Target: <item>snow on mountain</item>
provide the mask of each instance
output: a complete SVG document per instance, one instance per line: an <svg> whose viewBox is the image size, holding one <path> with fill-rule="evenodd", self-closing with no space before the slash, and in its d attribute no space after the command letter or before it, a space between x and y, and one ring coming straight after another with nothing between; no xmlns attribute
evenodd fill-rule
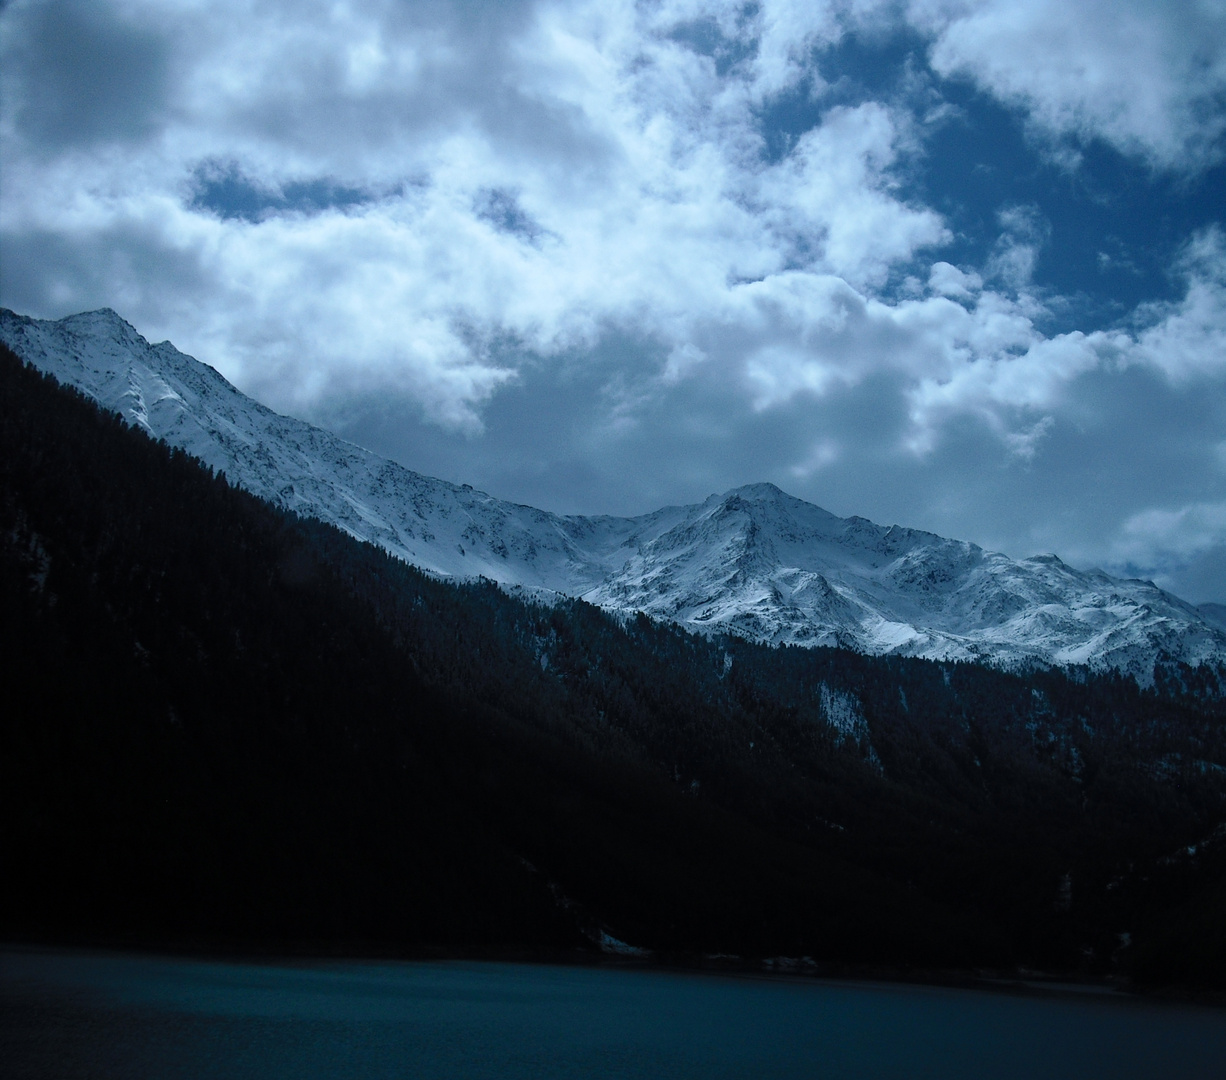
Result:
<svg viewBox="0 0 1226 1080"><path fill-rule="evenodd" d="M897 653L935 658L976 660L1008 666L1033 661L1062 665L1112 666L1147 679L1160 651L1192 663L1226 660L1226 637L1191 606L1145 581L1116 579L1099 571L1079 572L1050 554L1017 561L971 544L897 526L883 527L859 517L842 519L764 483L741 488L687 509L683 521L653 535L642 535L629 561L587 597L605 606L640 610L696 628L715 626L758 640L804 644L836 644L871 653Z"/></svg>
<svg viewBox="0 0 1226 1080"><path fill-rule="evenodd" d="M760 641L806 645L837 644L867 652L982 661L1008 667L1031 662L1120 668L1146 681L1160 653L1192 663L1226 661L1226 633L1193 607L1146 582L1075 570L1051 554L1020 560L924 532L833 515L765 483L743 487L690 506L668 507L638 518L559 516L421 475L297 419L278 415L239 392L216 371L164 343L152 346L112 310L96 311L56 321L33 320L0 308L0 339L26 360L168 443L184 448L253 493L286 508L323 519L435 574L459 577L485 576L506 585L583 597L610 610L640 611L702 631L726 631Z"/></svg>
<svg viewBox="0 0 1226 1080"><path fill-rule="evenodd" d="M22 358L83 392L155 437L185 449L248 490L280 506L336 524L355 537L376 543L413 564L444 576L486 576L502 582L558 590L593 586L603 578L605 568L592 565L588 551L615 519L568 519L495 499L480 492L417 474L300 420L278 415L239 392L212 368L182 353L166 342L152 346L114 312L105 309L52 322L27 319L0 309L0 338Z"/></svg>

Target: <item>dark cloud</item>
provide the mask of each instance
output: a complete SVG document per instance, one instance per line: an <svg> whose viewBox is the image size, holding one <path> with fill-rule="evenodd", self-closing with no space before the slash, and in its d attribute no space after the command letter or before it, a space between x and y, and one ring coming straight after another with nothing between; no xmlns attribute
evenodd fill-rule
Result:
<svg viewBox="0 0 1226 1080"><path fill-rule="evenodd" d="M207 295L213 287L200 263L199 252L168 243L156 228L127 221L107 230L68 236L54 229L28 229L0 232L0 296L5 307L43 317L58 317L108 306L120 309L129 320L153 334L158 327L173 327L185 308L190 308L196 297Z"/></svg>
<svg viewBox="0 0 1226 1080"><path fill-rule="evenodd" d="M1226 604L1226 544L1219 544L1191 559L1186 564L1170 568L1165 575L1166 586L1180 596L1188 599L1194 603L1210 603Z"/></svg>
<svg viewBox="0 0 1226 1080"><path fill-rule="evenodd" d="M20 131L31 143L45 150L146 138L156 131L164 116L171 87L171 48L163 36L126 19L103 0L49 0L43 3L14 6L4 14L11 21L4 60L8 69L7 90L16 100L15 118Z"/></svg>

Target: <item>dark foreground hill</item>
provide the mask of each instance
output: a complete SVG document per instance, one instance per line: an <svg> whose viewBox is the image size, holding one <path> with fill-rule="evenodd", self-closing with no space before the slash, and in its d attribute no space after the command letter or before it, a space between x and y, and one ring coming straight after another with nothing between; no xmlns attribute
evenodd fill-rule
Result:
<svg viewBox="0 0 1226 1080"><path fill-rule="evenodd" d="M443 584L328 526L278 511L34 372L6 351L0 360L0 674L7 704L0 732L0 933L11 938L379 951L593 948L606 934L664 954L807 955L819 960L950 967L1028 965L1122 972L1162 982L1220 983L1226 850L1226 746L1221 672L1164 664L1149 692L1124 677L1015 676L972 666L707 640L642 618L621 622L579 601L542 609L486 583Z"/></svg>

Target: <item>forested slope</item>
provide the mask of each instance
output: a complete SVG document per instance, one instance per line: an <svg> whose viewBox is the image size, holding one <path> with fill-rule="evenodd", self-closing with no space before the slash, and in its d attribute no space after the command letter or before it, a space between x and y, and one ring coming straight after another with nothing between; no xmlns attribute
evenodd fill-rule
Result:
<svg viewBox="0 0 1226 1080"><path fill-rule="evenodd" d="M1039 964L1212 982L1223 965L1200 960L1212 942L1226 855L1222 672L1164 665L1151 692L1122 677L1012 676L979 667L707 640L639 617L623 623L579 601L542 609L486 583L441 583L330 527L276 510L32 371L6 351L0 363L0 570L6 718L0 730L0 857L7 868L0 931L11 937L333 949L589 949L602 932L666 954L713 953L938 966Z"/></svg>

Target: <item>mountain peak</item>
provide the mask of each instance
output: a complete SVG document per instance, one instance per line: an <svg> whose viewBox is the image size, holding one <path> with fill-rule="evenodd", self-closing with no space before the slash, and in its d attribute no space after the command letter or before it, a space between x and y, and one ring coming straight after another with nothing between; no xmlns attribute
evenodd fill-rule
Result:
<svg viewBox="0 0 1226 1080"><path fill-rule="evenodd" d="M1029 563L1033 563L1063 567L1067 565L1054 553L1047 552L1041 553L1028 557L1025 561Z"/></svg>
<svg viewBox="0 0 1226 1080"><path fill-rule="evenodd" d="M800 512L834 521L843 520L818 505L808 502L790 494L771 482L764 481L740 486L729 490L722 495L713 497L726 504L738 500L742 502L782 508L792 513Z"/></svg>
<svg viewBox="0 0 1226 1080"><path fill-rule="evenodd" d="M725 492L723 498L738 496L746 500L771 501L790 497L773 483L763 481L743 485Z"/></svg>
<svg viewBox="0 0 1226 1080"><path fill-rule="evenodd" d="M61 321L77 333L90 328L105 328L124 337L147 344L146 339L126 320L110 307L102 308L69 316Z"/></svg>

